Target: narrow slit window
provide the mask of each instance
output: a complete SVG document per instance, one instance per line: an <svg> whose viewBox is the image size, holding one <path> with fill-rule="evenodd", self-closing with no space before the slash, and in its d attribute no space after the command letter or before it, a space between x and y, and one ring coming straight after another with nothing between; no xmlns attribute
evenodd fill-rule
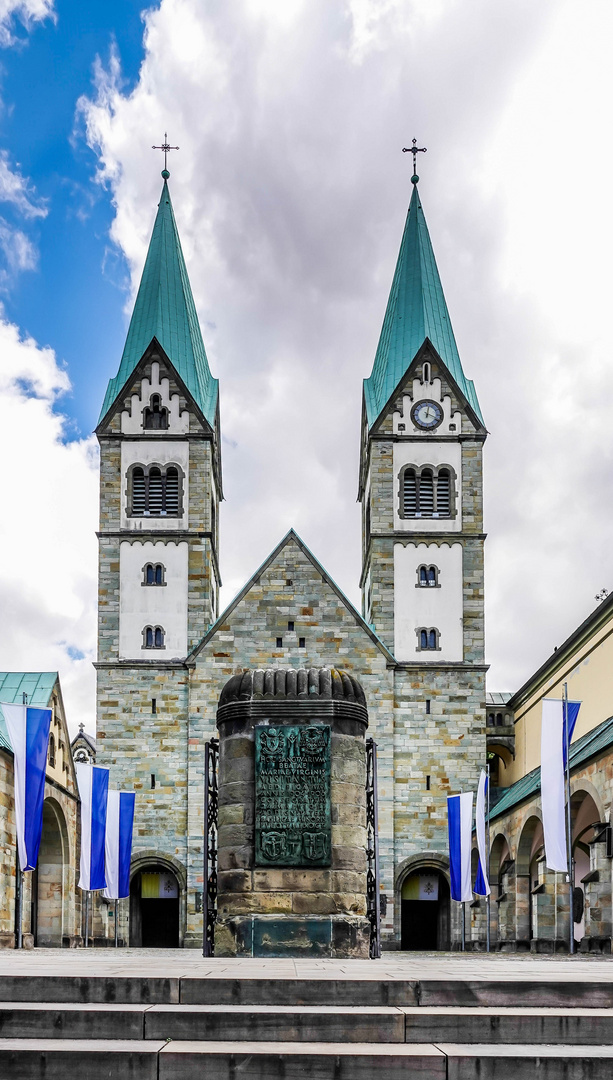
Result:
<svg viewBox="0 0 613 1080"><path fill-rule="evenodd" d="M306 640L304 637L300 637L299 640L299 648L305 648L306 646Z"/></svg>
<svg viewBox="0 0 613 1080"><path fill-rule="evenodd" d="M426 775L426 790L430 791L431 787L431 777L430 775Z"/></svg>
<svg viewBox="0 0 613 1080"><path fill-rule="evenodd" d="M430 714L431 710L431 703L430 699L426 699L425 706L426 704L426 714Z"/></svg>
<svg viewBox="0 0 613 1080"><path fill-rule="evenodd" d="M428 649L436 649L437 645L436 638L436 631L431 629L428 633Z"/></svg>
<svg viewBox="0 0 613 1080"><path fill-rule="evenodd" d="M419 582L421 586L428 586L428 571L426 567L422 566L419 571Z"/></svg>
<svg viewBox="0 0 613 1080"><path fill-rule="evenodd" d="M157 714L157 702L156 698L152 698L151 701L151 711L153 715Z"/></svg>
<svg viewBox="0 0 613 1080"><path fill-rule="evenodd" d="M294 621L289 620L291 621L288 621L288 631L290 632L294 632L294 630L295 626Z"/></svg>
<svg viewBox="0 0 613 1080"><path fill-rule="evenodd" d="M154 637L155 647L160 648L164 647L164 630L160 627L155 627Z"/></svg>
<svg viewBox="0 0 613 1080"><path fill-rule="evenodd" d="M427 573L427 583L429 587L435 587L437 584L437 570L435 566L429 566Z"/></svg>
<svg viewBox="0 0 613 1080"><path fill-rule="evenodd" d="M276 640L276 648L279 649L283 647L283 641L282 637L277 637Z"/></svg>

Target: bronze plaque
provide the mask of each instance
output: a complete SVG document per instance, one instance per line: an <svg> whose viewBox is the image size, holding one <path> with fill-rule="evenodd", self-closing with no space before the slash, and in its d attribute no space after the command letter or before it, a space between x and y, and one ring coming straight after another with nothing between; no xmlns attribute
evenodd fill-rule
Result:
<svg viewBox="0 0 613 1080"><path fill-rule="evenodd" d="M330 727L326 725L256 725L255 730L255 863L259 866L329 866L331 861L330 758Z"/></svg>

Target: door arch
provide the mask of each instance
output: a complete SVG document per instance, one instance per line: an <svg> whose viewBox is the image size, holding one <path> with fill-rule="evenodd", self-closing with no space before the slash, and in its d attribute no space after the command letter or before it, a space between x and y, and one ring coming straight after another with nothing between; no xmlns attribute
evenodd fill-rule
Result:
<svg viewBox="0 0 613 1080"><path fill-rule="evenodd" d="M32 927L35 944L40 947L62 947L63 932L64 884L67 845L67 829L62 809L55 799L47 798L43 804L43 824L36 871L32 885L33 896Z"/></svg>
<svg viewBox="0 0 613 1080"><path fill-rule="evenodd" d="M169 865L158 860L144 865L141 863L132 876L130 886L130 946L148 948L178 948L180 944L180 884L175 870Z"/></svg>
<svg viewBox="0 0 613 1080"><path fill-rule="evenodd" d="M423 865L413 869L403 880L400 891L401 917L401 949L411 951L433 951L450 949L450 893L448 879L441 870L427 865Z"/></svg>

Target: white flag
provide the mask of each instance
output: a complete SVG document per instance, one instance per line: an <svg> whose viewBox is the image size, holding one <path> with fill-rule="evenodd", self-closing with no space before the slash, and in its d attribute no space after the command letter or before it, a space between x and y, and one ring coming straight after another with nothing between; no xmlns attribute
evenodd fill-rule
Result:
<svg viewBox="0 0 613 1080"><path fill-rule="evenodd" d="M490 895L490 886L488 878L488 862L485 823L485 813L488 783L488 778L485 770L481 770L477 794L475 819L477 844L479 857L474 891L477 895L486 896Z"/></svg>

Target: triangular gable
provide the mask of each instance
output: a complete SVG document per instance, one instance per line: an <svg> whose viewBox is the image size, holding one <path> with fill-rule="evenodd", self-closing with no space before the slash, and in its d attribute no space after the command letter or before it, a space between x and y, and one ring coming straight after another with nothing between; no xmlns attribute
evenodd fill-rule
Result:
<svg viewBox="0 0 613 1080"><path fill-rule="evenodd" d="M180 392L185 398L190 408L202 424L204 429L212 433L213 428L167 353L156 337L153 337L140 360L130 372L125 382L117 392L105 415L101 416L101 420L95 430L97 434L101 434L108 425L113 416L124 411L126 407L125 399L130 396L131 388L145 376L148 365L158 356L162 365L168 369Z"/></svg>
<svg viewBox="0 0 613 1080"><path fill-rule="evenodd" d="M395 665L396 661L393 655L387 648L319 562L292 527L265 561L260 566L212 626L199 644L187 658L186 663L193 662L236 608L248 595L250 591L260 578L273 564L283 549L292 541L310 562L326 584L330 587L347 610L384 656L388 664Z"/></svg>
<svg viewBox="0 0 613 1080"><path fill-rule="evenodd" d="M432 359L441 369L450 387L456 396L460 405L464 406L469 417L475 426L477 432L486 433L486 429L481 418L478 402L475 409L476 397L472 400L467 396L430 340L426 338L424 342L383 405L378 416L371 429L371 433L375 433L394 405L395 400L404 385L412 379L412 372L424 359L428 360Z"/></svg>

